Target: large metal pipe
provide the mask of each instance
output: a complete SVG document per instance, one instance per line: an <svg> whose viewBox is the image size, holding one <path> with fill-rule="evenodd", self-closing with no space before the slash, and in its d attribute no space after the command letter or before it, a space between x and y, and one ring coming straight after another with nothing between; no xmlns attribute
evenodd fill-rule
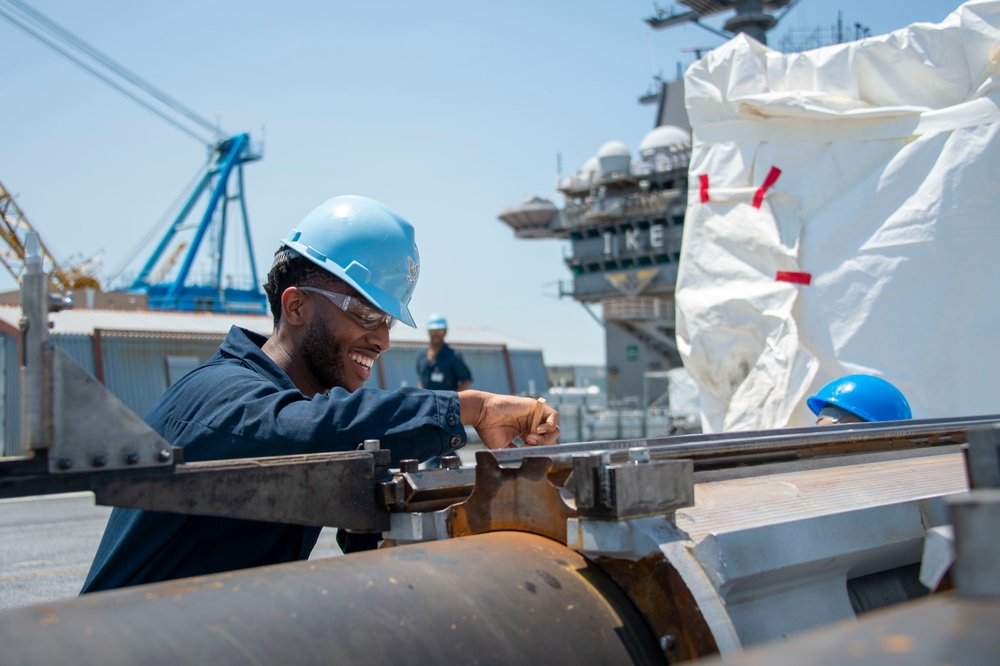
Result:
<svg viewBox="0 0 1000 666"><path fill-rule="evenodd" d="M659 642L633 605L609 578L580 555L549 539L519 532L498 532L476 536L170 582L90 595L60 603L38 605L0 613L0 653L4 664L186 664L391 664L395 666L437 664L600 663L604 664L665 663Z"/></svg>

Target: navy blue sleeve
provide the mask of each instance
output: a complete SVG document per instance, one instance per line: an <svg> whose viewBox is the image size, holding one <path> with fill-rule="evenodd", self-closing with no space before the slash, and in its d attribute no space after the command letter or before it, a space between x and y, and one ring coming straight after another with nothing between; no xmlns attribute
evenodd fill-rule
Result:
<svg viewBox="0 0 1000 666"><path fill-rule="evenodd" d="M169 442L184 442L185 461L194 461L354 450L366 439L379 439L382 447L391 451L394 463L406 458L424 459L454 451L465 443L465 432L460 420L459 402L455 394L405 388L389 391L363 388L352 393L336 387L327 394L308 398L293 388L281 388L248 368L219 363L203 366L182 379L147 413L146 421Z"/></svg>

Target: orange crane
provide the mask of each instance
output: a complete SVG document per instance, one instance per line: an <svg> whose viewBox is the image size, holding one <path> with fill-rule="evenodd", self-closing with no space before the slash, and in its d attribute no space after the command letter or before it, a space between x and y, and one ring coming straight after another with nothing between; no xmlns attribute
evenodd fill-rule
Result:
<svg viewBox="0 0 1000 666"><path fill-rule="evenodd" d="M156 271L151 278L152 283L159 283L163 281L176 262L180 255L187 247L187 242L180 242L177 246L163 262L161 266Z"/></svg>
<svg viewBox="0 0 1000 666"><path fill-rule="evenodd" d="M0 235L4 243L0 246L0 262L20 284L24 268L26 233L35 231L16 202L13 195L0 182ZM101 262L97 256L64 267L58 263L39 235L39 243L43 256L43 266L50 279L50 288L53 293L87 288L100 289L99 282L94 276Z"/></svg>

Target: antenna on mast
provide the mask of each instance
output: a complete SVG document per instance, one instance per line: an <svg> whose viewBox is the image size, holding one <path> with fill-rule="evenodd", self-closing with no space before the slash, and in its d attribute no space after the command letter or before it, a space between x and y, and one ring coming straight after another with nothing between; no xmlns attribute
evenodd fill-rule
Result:
<svg viewBox="0 0 1000 666"><path fill-rule="evenodd" d="M655 30L687 23L693 23L706 30L727 39L742 31L765 45L767 32L773 28L799 0L678 0L679 4L687 7L690 11L677 11L673 8L668 12L655 5L656 14L644 20ZM725 23L722 31L701 22L703 18L731 10L735 12ZM776 16L774 12L781 9L785 10Z"/></svg>

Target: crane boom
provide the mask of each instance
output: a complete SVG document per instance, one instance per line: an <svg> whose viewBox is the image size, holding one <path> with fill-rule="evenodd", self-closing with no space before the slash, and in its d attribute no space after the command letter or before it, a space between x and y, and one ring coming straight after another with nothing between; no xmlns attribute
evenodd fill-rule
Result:
<svg viewBox="0 0 1000 666"><path fill-rule="evenodd" d="M171 125L208 147L212 155L208 169L135 279L129 281L126 291L147 294L149 308L171 310L209 310L219 312L265 313L267 308L265 296L258 283L243 190L243 164L262 159L261 143L251 141L249 133L228 134L118 62L20 0L0 0L0 18ZM244 266L237 266L239 276L223 275L225 240L230 237L246 251L250 276L246 276ZM183 243L187 248L175 281L164 283L157 281L169 272L180 251L169 254L170 246L179 240L178 233L196 227L192 240ZM4 238L19 262L23 262L23 232L15 225ZM81 273L68 275L61 269L59 285L89 277L89 264L80 265ZM230 204L242 223L230 224ZM156 268L169 255L167 266ZM188 223L189 216L198 220L197 225ZM227 223L232 233L227 237ZM12 271L21 271L18 264Z"/></svg>
<svg viewBox="0 0 1000 666"><path fill-rule="evenodd" d="M5 246L0 247L0 261L20 285L24 269L26 235L30 232L36 232L8 189L0 182L0 215L2 222L0 234ZM89 259L74 266L62 267L39 236L39 243L45 271L50 277L50 288L54 291L64 292L82 288L99 288L99 282L92 276L99 263L96 257Z"/></svg>

